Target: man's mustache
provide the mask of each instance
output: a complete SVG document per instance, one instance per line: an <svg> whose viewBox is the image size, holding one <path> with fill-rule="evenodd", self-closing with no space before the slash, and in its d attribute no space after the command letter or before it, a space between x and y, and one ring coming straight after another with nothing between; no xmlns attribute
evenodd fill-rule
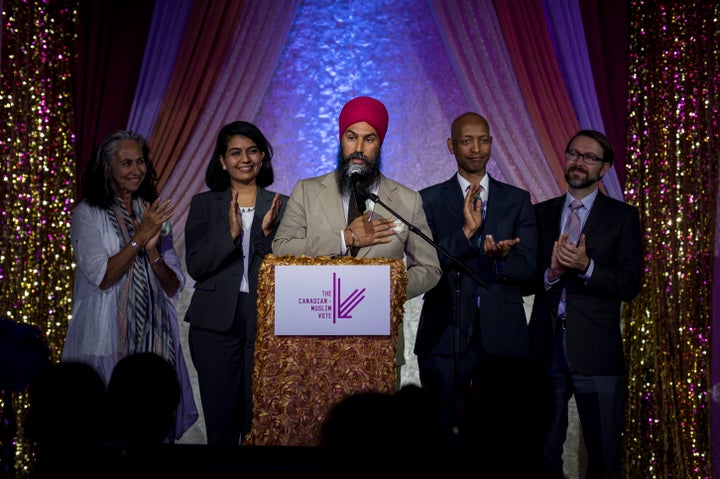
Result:
<svg viewBox="0 0 720 479"><path fill-rule="evenodd" d="M366 163L369 163L369 158L361 153L353 153L346 158L346 161L357 160L357 159L361 160Z"/></svg>

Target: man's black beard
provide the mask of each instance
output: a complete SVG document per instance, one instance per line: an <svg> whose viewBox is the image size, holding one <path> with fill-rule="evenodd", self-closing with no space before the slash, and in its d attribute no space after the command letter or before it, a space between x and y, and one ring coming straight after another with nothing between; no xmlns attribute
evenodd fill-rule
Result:
<svg viewBox="0 0 720 479"><path fill-rule="evenodd" d="M571 171L567 171L565 175L566 182L572 187L576 189L585 189L602 180L602 176L594 178L586 171L587 176L586 180L579 183L571 179L570 174Z"/></svg>
<svg viewBox="0 0 720 479"><path fill-rule="evenodd" d="M378 151L377 161L373 162L363 155L359 153L354 153L344 159L341 150L338 155L338 163L336 169L336 178L339 190L341 195L349 195L353 187L353 180L348 173L351 164L351 160L358 159L363 159L363 171L354 175L356 188L356 193L365 196L372 192L373 187L380 180L381 153Z"/></svg>

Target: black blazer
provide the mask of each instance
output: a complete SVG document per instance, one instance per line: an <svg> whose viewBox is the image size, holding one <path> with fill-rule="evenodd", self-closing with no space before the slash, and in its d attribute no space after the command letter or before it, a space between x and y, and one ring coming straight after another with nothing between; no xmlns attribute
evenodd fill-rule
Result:
<svg viewBox="0 0 720 479"><path fill-rule="evenodd" d="M452 255L459 259L491 288L486 289L464 274L461 281L459 310L460 326L460 352L467 347L472 336L478 295L480 299L480 315L482 340L488 353L521 356L530 355L526 316L523 304L523 290L528 289L535 277L537 233L534 215L529 192L490 177L488 202L483 226L469 242L462 232L464 199L455 174L448 181L421 190L423 205L434 240ZM456 267L445 255L439 254L444 275L438 284L425 294L414 349L416 354L454 354ZM496 262L484 254L478 240L484 241L484 234L492 234L496 241L518 237L521 241L510 252L503 267L498 269Z"/></svg>
<svg viewBox="0 0 720 479"><path fill-rule="evenodd" d="M620 375L624 374L624 357L620 325L621 303L631 301L641 289L642 241L638 209L599 192L582 231L586 236L587 255L594 261L594 271L586 284L577 271L567 271L561 280L546 291L544 285L544 275L550 263L554 241L559 237L561 217L566 195L551 199L535 205L538 228L538 263L534 303L530 323L531 338L535 355L545 364L549 362L553 351L557 309L563 287L566 287L566 328L567 356L574 370L585 374Z"/></svg>
<svg viewBox="0 0 720 479"><path fill-rule="evenodd" d="M185 320L196 326L220 332L229 330L234 318L238 294L243 272L242 246L240 236L234 243L230 237L228 214L231 198L231 189L220 192L206 191L193 196L185 228L186 255L185 259L189 275L196 281L191 301L185 316ZM259 187L257 193L254 216L250 234L252 239L249 250L248 273L250 299L256 303L259 268L266 254L271 253L271 246L274 235L287 203L287 195L282 195L282 207L276 222L276 227L270 235L264 236L261 226L263 218L271 206L275 193ZM250 329L247 337L254 338L255 327L257 318L245 318Z"/></svg>

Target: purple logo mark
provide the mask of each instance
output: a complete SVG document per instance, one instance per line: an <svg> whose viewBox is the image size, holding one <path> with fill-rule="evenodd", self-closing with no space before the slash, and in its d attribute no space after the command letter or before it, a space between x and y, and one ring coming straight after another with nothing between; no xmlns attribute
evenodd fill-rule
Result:
<svg viewBox="0 0 720 479"><path fill-rule="evenodd" d="M364 291L365 293L366 288L358 289L353 290L347 298L342 299L341 284L341 279L337 277L337 273L333 273L333 301L334 305L333 312L333 324L337 323L337 319L351 319L352 317L351 313L365 298Z"/></svg>

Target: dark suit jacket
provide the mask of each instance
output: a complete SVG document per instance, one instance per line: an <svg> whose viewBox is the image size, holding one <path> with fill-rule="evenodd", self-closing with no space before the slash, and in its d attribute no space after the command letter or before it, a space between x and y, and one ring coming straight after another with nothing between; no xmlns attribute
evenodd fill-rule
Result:
<svg viewBox="0 0 720 479"><path fill-rule="evenodd" d="M243 270L242 246L240 237L233 243L229 229L228 214L231 198L231 190L220 192L209 191L197 194L192 199L185 229L186 252L185 259L189 275L196 281L191 301L184 319L196 326L220 332L227 331L233 322ZM248 276L251 301L256 302L259 268L266 254L270 253L275 231L266 237L261 230L262 219L270 208L275 193L258 187L249 249ZM245 319L249 327L248 338L254 338L257 316ZM276 229L287 202L287 196L282 195L282 208L276 223Z"/></svg>
<svg viewBox="0 0 720 479"><path fill-rule="evenodd" d="M469 242L463 234L463 196L455 174L448 181L421 190L423 205L435 241L452 255L460 260L491 288L486 289L464 274L461 281L459 312L460 352L467 348L473 331L478 294L480 298L480 316L482 339L488 353L521 356L530 355L526 316L523 304L523 290L528 288L535 276L537 231L530 196L527 191L490 178L489 194L483 226ZM444 276L439 283L425 295L414 350L416 354L454 354L455 309L456 267L446 256L439 254ZM483 253L482 246L485 234L492 234L496 241L520 237L520 243L513 247L502 266Z"/></svg>
<svg viewBox="0 0 720 479"><path fill-rule="evenodd" d="M550 264L554 241L559 237L561 217L565 195L536 204L535 209L539 233L537 274L535 295L530 325L534 354L546 364L550 361L555 341L556 314L562 289L566 286L566 337L568 358L574 370L585 374L622 375L624 371L624 358L620 324L621 302L632 300L641 290L642 238L638 211L635 207L609 197L599 192L582 231L586 236L587 255L594 261L594 271L586 284L577 271L567 271L561 280L546 291L544 285L544 274Z"/></svg>

